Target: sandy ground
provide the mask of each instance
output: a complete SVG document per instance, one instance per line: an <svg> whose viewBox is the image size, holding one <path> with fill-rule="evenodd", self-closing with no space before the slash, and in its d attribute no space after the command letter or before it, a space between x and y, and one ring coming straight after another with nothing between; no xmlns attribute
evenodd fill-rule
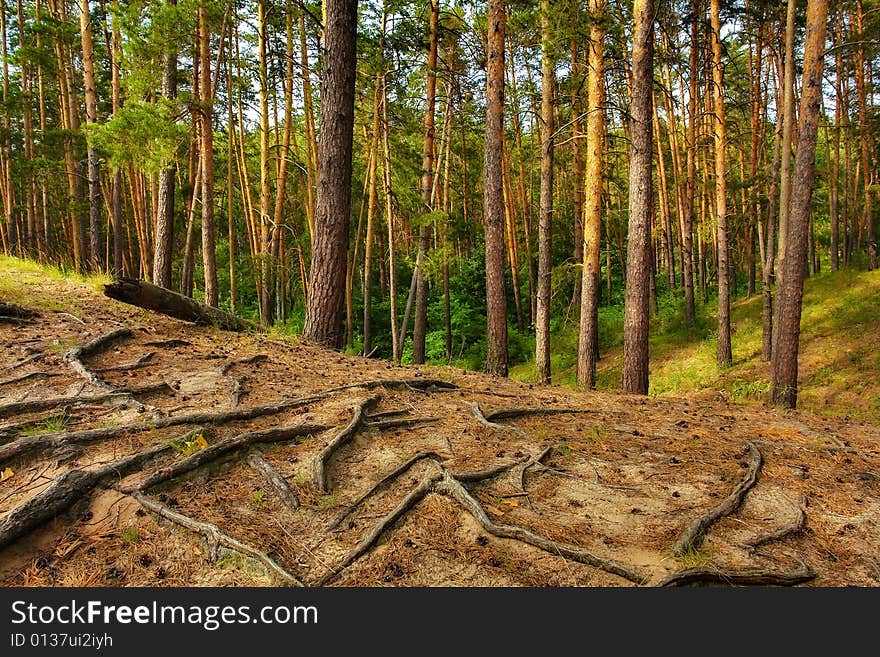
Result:
<svg viewBox="0 0 880 657"><path fill-rule="evenodd" d="M424 478L444 472L463 474L508 464L509 469L466 486L494 524L521 527L561 545L575 546L641 574L652 584L682 569L787 572L803 564L816 573L807 586L880 586L880 427L767 408L684 398L652 399L518 384L452 368L415 368L350 356L275 336L236 334L198 327L109 301L87 286L67 281L46 281L45 296L79 298L78 317L45 310L28 325L0 325L0 406L61 396L67 401L37 412L5 412L0 419L0 448L31 436L41 436L27 452L0 461L0 533L18 510L71 470L88 471L156 445L173 443L173 447L129 474L106 477L50 521L39 523L0 552L0 581L5 585L62 586L132 586L275 585L287 583L260 560L221 545L216 551L199 534L160 517L126 493L150 473L178 463L209 446L249 431L309 424L328 427L294 440L260 443L255 447L285 481L300 503L292 509L247 459L251 449L237 450L145 491L146 497L181 515L206 523L264 555L305 585L395 586L631 586L628 579L524 541L492 535L452 497L435 486L382 532L363 554L340 570L347 556ZM148 424L198 411L215 413L270 404L365 381L428 378L455 384L455 390L409 387L346 388L307 405L248 420L203 424L195 435L191 424L152 429ZM674 558L671 547L686 525L724 500L747 473L750 440L764 456L759 478L737 509L711 526L701 547ZM371 395L380 395L364 425L328 460L325 490L314 482L314 459L351 422L355 408ZM88 382L65 358L70 349L123 326L132 331L82 360L103 385ZM121 395L100 403L83 403L85 395L164 382L169 388L146 395ZM493 427L474 415L474 402L485 414L510 408L573 411L498 419ZM437 455L420 460L354 508L352 504L375 483L423 451ZM124 427L109 439L65 442L66 433L98 427ZM797 522L804 512L806 525L754 550L747 543ZM382 426L383 420L420 419L410 426Z"/></svg>

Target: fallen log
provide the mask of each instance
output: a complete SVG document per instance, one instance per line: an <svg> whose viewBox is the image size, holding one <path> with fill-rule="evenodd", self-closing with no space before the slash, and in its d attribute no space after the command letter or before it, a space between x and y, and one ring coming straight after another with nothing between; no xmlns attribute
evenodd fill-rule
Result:
<svg viewBox="0 0 880 657"><path fill-rule="evenodd" d="M170 290L136 279L122 278L104 286L104 294L109 298L182 320L205 326L213 326L226 330L239 332L260 330L257 326L223 310L209 306Z"/></svg>

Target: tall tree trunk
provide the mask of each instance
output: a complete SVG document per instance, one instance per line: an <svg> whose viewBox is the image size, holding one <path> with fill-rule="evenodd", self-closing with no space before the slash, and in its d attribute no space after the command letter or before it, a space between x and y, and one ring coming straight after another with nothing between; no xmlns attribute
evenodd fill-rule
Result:
<svg viewBox="0 0 880 657"><path fill-rule="evenodd" d="M696 178L697 120L697 108L699 81L699 51L698 47L699 29L699 0L692 0L691 13L689 59L690 84L688 106L686 180L686 199L684 217L684 231L682 237L682 242L685 296L685 319L688 324L693 324L695 317L694 272L693 245L694 219L696 212L695 200Z"/></svg>
<svg viewBox="0 0 880 657"><path fill-rule="evenodd" d="M380 72L375 80L372 132L370 138L372 142L371 153L367 175L368 181L366 231L364 251L363 284L363 356L368 357L372 351L371 333L372 311L372 268L375 215L378 200L377 189L377 176L379 153L380 110L381 88L383 76Z"/></svg>
<svg viewBox="0 0 880 657"><path fill-rule="evenodd" d="M552 40L552 25L550 11L550 0L541 0L542 93L541 110L541 159L540 204L538 247L538 275L536 315L535 319L536 339L536 361L537 379L539 383L549 384L551 379L550 338L550 316L552 261L552 225L553 203L554 153L554 126L553 107L555 79L553 63L551 56Z"/></svg>
<svg viewBox="0 0 880 657"><path fill-rule="evenodd" d="M769 173L770 183L768 197L767 226L765 241L765 258L762 264L762 361L767 362L772 359L774 322L772 285L775 277L776 234L777 226L778 183L781 166L782 142L782 122L779 122L775 130L773 158ZM781 94L781 90L777 89L777 102Z"/></svg>
<svg viewBox="0 0 880 657"><path fill-rule="evenodd" d="M715 151L715 181L718 263L717 269L718 285L718 301L717 320L718 324L717 345L717 362L719 366L729 366L732 362L732 355L730 321L730 308L729 259L727 202L726 193L726 122L723 91L724 86L723 75L720 12L720 0L711 0L712 51L713 61L712 72L714 93L713 104L715 123L714 137Z"/></svg>
<svg viewBox="0 0 880 657"><path fill-rule="evenodd" d="M271 252L271 205L272 201L270 147L268 62L267 54L268 40L268 0L260 0L257 4L258 62L259 130L260 189L259 198L259 252L260 284L258 290L258 298L261 324L265 326L273 323L274 313L270 299L272 295L271 291L274 287L274 264Z"/></svg>
<svg viewBox="0 0 880 657"><path fill-rule="evenodd" d="M508 366L506 300L504 278L504 207L502 174L504 129L503 123L504 109L504 100L506 9L504 0L489 0L488 8L487 94L485 140L484 187L485 258L487 301L487 344L486 371L497 376L507 376Z"/></svg>
<svg viewBox="0 0 880 657"><path fill-rule="evenodd" d="M652 159L652 112L654 17L654 0L634 0L633 9L634 24L632 42L632 77L630 103L630 152L628 246L625 301L623 387L627 393L648 394L648 367L649 363L648 342L650 278L652 274L650 231L653 208Z"/></svg>
<svg viewBox="0 0 880 657"><path fill-rule="evenodd" d="M218 290L215 251L214 196L212 90L211 65L211 33L209 23L209 12L207 6L200 6L198 12L199 41L201 66L200 71L200 89L201 111L200 116L202 177L201 213L202 252L205 304L216 307L218 303Z"/></svg>
<svg viewBox="0 0 880 657"><path fill-rule="evenodd" d="M98 270L102 267L101 246L101 210L100 169L97 151L88 143L87 148L87 167L89 198L89 256L91 269ZM78 0L80 15L80 32L82 48L82 61L86 124L91 125L97 123L97 100L95 80L94 54L89 4L89 0Z"/></svg>
<svg viewBox="0 0 880 657"><path fill-rule="evenodd" d="M314 243L304 333L306 338L334 348L340 347L343 339L342 320L345 286L346 255L348 248L351 204L352 151L356 49L357 3L353 0L328 0L323 5L326 12L324 27L324 55L321 78L321 112L318 160L318 185Z"/></svg>
<svg viewBox="0 0 880 657"><path fill-rule="evenodd" d="M831 173L829 207L831 239L830 251L832 271L838 271L840 264L840 222L839 197L840 175L840 153L842 110L840 79L843 73L843 66L841 50L839 47L835 52L835 98L834 133L831 157L832 167ZM842 20L843 7L838 5L836 18L837 26L836 34L839 38Z"/></svg>
<svg viewBox="0 0 880 657"><path fill-rule="evenodd" d="M599 356L598 312L601 287L601 273L600 268L603 177L605 150L605 81L604 58L605 18L606 0L590 0L590 36L588 48L587 117L587 149L586 158L583 233L575 238L582 241L583 265L582 271L577 376L578 385L593 389L596 384L596 369Z"/></svg>
<svg viewBox="0 0 880 657"><path fill-rule="evenodd" d="M398 310L396 268L396 247L393 198L389 127L387 107L387 71L382 76L382 116L383 178L385 215L388 234L389 262L388 267L390 306L390 320L392 335L392 357L396 362L400 362L400 339L398 329ZM385 22L385 16L383 12L383 33Z"/></svg>
<svg viewBox="0 0 880 657"><path fill-rule="evenodd" d="M810 217L810 205L815 174L815 159L821 102L827 10L827 0L808 0L805 55L794 177L789 218L785 272L779 285L777 296L778 326L774 352L771 396L775 403L794 409L797 402L798 351L807 240Z"/></svg>
<svg viewBox="0 0 880 657"><path fill-rule="evenodd" d="M784 278L784 262L787 252L786 243L788 236L788 225L791 189L792 136L795 119L794 95L795 75L794 49L796 0L788 0L788 5L786 21L784 70L783 81L783 102L781 116L783 126L780 167L780 192L777 259L776 269L777 283L781 285Z"/></svg>
<svg viewBox="0 0 880 657"><path fill-rule="evenodd" d="M155 234L153 273L153 281L158 286L171 289L172 283L172 270L174 246L174 207L175 187L177 168L173 160L168 166L162 169L159 175L159 188ZM172 38L165 47L169 48L163 55L162 96L173 103L177 94L177 50L175 42ZM168 7L175 7L178 0L166 0ZM229 103L231 108L232 102L230 98Z"/></svg>
<svg viewBox="0 0 880 657"><path fill-rule="evenodd" d="M873 145L871 129L869 125L868 87L871 83L871 79L866 70L870 65L870 60L865 57L864 34L864 10L862 0L857 0L856 26L862 40L857 47L854 66L855 78L858 101L860 159L863 181L862 225L865 231L868 256L867 269L871 271L878 268L878 249L875 237L872 196L873 181L875 174L872 164Z"/></svg>
<svg viewBox="0 0 880 657"><path fill-rule="evenodd" d="M583 154L584 138L581 127L581 112L582 108L578 86L580 81L581 71L578 40L573 38L571 45L571 77L576 82L572 86L571 96L572 134L573 199L574 257L575 267L582 266L583 262L583 206L584 184L584 169ZM576 269L577 274L574 278L574 286L572 303L579 315L581 301L583 272Z"/></svg>
<svg viewBox="0 0 880 657"><path fill-rule="evenodd" d="M438 42L438 29L440 5L439 0L431 0L429 26L429 47L427 65L426 104L422 161L421 192L424 213L430 213L433 209L432 199L433 182L435 127L436 81ZM416 281L415 311L413 331L413 364L421 364L425 362L425 340L427 329L428 282L424 272L427 255L430 245L431 227L426 221L420 225L417 262L414 274Z"/></svg>
<svg viewBox="0 0 880 657"><path fill-rule="evenodd" d="M231 24L228 32L229 46L229 56L226 61L227 104L227 227L229 262L230 294L230 310L235 315L238 301L236 271L237 246L236 241L236 230L233 207L233 195L234 191L233 176L233 168L236 162L235 127L232 72L233 28Z"/></svg>

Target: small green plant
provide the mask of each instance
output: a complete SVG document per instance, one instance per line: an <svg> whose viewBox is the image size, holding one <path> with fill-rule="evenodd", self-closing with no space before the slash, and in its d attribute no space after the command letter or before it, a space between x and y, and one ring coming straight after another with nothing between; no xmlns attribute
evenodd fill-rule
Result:
<svg viewBox="0 0 880 657"><path fill-rule="evenodd" d="M701 549L696 549L692 548L675 558L681 569L695 568L704 567L711 563L711 559L707 553Z"/></svg>
<svg viewBox="0 0 880 657"><path fill-rule="evenodd" d="M266 495L264 491L260 490L255 490L252 495L251 502L251 506L256 509L261 509L265 505L266 499Z"/></svg>
<svg viewBox="0 0 880 657"><path fill-rule="evenodd" d="M572 455L573 451L570 445L566 442L563 442L556 446L556 450L561 456L565 457L569 457Z"/></svg>
<svg viewBox="0 0 880 657"><path fill-rule="evenodd" d="M731 399L735 401L748 400L758 400L762 399L769 394L771 385L769 381L756 380L752 381L737 379L731 383Z"/></svg>
<svg viewBox="0 0 880 657"><path fill-rule="evenodd" d="M174 439L168 443L174 450L184 456L188 456L209 446L202 431L193 431Z"/></svg>
<svg viewBox="0 0 880 657"><path fill-rule="evenodd" d="M37 422L26 425L19 430L19 433L24 436L32 436L46 434L57 433L63 430L70 420L69 416L65 412L61 414L48 418L40 422Z"/></svg>
<svg viewBox="0 0 880 657"><path fill-rule="evenodd" d="M318 507L323 510L326 510L336 508L340 503L338 499L335 495L331 494L326 494L321 497L318 502Z"/></svg>
<svg viewBox="0 0 880 657"><path fill-rule="evenodd" d="M123 530L122 534L122 538L125 543L129 544L133 544L137 542L140 538L139 533L139 528L135 525L130 525Z"/></svg>

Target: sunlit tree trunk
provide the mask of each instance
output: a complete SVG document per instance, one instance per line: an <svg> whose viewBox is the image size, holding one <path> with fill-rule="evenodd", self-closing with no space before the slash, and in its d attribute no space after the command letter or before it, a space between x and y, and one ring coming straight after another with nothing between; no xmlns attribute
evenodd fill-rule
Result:
<svg viewBox="0 0 880 657"><path fill-rule="evenodd" d="M352 0L329 0L323 4L326 14L324 25L324 57L322 69L320 137L318 160L318 186L314 241L304 333L306 338L331 347L340 348L343 339L342 322L345 288L346 254L348 249L351 202L352 148L354 117L354 88L355 84L357 3Z"/></svg>
<svg viewBox="0 0 880 657"><path fill-rule="evenodd" d="M582 270L578 351L577 381L580 386L594 388L596 384L596 369L599 356L598 331L598 314L601 286L600 256L601 252L601 232L605 146L605 71L604 67L605 11L606 5L605 0L591 0L589 6L591 22L588 56L587 103L587 149L586 156L583 233L575 238L582 240L583 266Z"/></svg>
<svg viewBox="0 0 880 657"><path fill-rule="evenodd" d="M507 377L508 367L506 301L504 278L504 208L502 170L504 132L503 128L504 100L506 9L504 0L488 0L487 98L485 136L484 187L484 217L485 229L487 312L487 344L486 371L490 374Z"/></svg>
<svg viewBox="0 0 880 657"><path fill-rule="evenodd" d="M632 79L630 99L630 156L628 245L625 303L624 334L623 388L627 393L648 394L648 341L650 278L652 274L650 231L653 207L652 160L653 146L652 142L653 32L654 0L634 0L633 9L634 24L632 42Z"/></svg>
<svg viewBox="0 0 880 657"><path fill-rule="evenodd" d="M778 321L774 352L771 396L775 403L791 408L797 405L797 387L799 338L807 241L810 217L810 206L815 175L815 160L818 126L821 105L827 9L827 0L808 0L807 12L805 54L794 176L789 219L785 271L777 293L777 309Z"/></svg>
<svg viewBox="0 0 880 657"><path fill-rule="evenodd" d="M718 309L717 362L720 367L732 364L732 356L730 322L729 246L726 180L726 121L723 91L724 87L723 75L720 12L720 0L711 0L712 51L713 61L712 71L714 96L713 105L715 122L714 131L715 159L715 195L717 231L717 247Z"/></svg>
<svg viewBox="0 0 880 657"><path fill-rule="evenodd" d="M552 26L550 12L550 0L541 0L542 83L541 122L541 160L540 205L538 248L538 277L536 315L535 319L536 341L536 369L538 382L548 384L551 378L550 343L550 315L552 260L552 233L554 158L554 121L553 110L555 78L553 63L551 58L552 36Z"/></svg>

